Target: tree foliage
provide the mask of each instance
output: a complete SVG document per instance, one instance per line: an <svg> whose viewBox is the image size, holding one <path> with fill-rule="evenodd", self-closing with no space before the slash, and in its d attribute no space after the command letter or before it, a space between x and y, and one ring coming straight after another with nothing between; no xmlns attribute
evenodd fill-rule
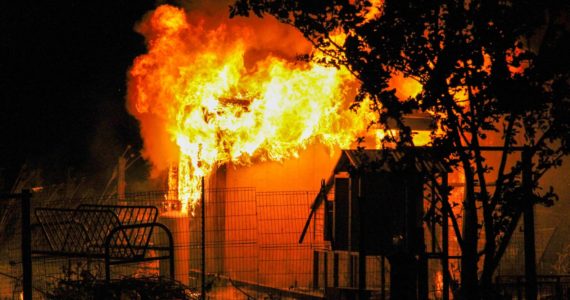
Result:
<svg viewBox="0 0 570 300"><path fill-rule="evenodd" d="M529 146L533 158L532 175L534 201L550 205L558 198L551 188L541 192L539 180L546 171L561 165L563 157L569 153L570 129L569 69L570 63L569 4L565 1L526 1L450 0L438 1L416 0L409 1L391 0L380 1L332 0L323 1L237 0L230 8L230 16L248 16L252 13L259 17L269 14L283 22L299 29L310 42L327 55L321 62L347 68L362 82L355 104L367 96L378 104L379 122L386 125L388 119L395 119L401 132L399 145L411 146L412 140L409 128L401 122L402 116L415 110L428 111L433 114L437 127L432 134L432 144L451 166L462 168L466 181L462 232L458 232L463 257L461 274L464 294L477 295L477 282L487 289L505 246L521 214L522 193L520 154L511 152L512 146ZM413 78L423 85L423 90L416 96L401 102L387 82L397 73ZM494 166L489 164L483 145L501 146L504 150L499 161ZM478 229L485 230L485 244L483 253L477 253ZM484 258L482 276L477 275L477 262L481 254ZM482 206L482 221L477 216L477 202Z"/></svg>

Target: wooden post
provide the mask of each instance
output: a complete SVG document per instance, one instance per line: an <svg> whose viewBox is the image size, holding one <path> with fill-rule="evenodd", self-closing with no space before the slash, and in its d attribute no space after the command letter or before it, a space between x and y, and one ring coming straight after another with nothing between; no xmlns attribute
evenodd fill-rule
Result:
<svg viewBox="0 0 570 300"><path fill-rule="evenodd" d="M32 268L31 245L31 226L30 221L31 199L31 194L29 190L26 189L21 192L21 224L22 228L21 239L21 249L23 273L23 300L32 300Z"/></svg>
<svg viewBox="0 0 570 300"><path fill-rule="evenodd" d="M522 164L523 168L522 172L522 182L524 194L524 217L524 243L525 265L525 295L527 300L537 300L537 284L536 261L535 239L534 224L534 200L532 195L533 191L532 182L532 153L529 148L525 148L522 153Z"/></svg>

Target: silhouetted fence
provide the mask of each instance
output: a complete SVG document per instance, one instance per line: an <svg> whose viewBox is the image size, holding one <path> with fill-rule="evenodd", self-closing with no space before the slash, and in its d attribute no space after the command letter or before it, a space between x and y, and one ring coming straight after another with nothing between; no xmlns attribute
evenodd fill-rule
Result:
<svg viewBox="0 0 570 300"><path fill-rule="evenodd" d="M116 197L80 198L76 199L47 197L44 192L34 193L29 211L31 219L22 218L22 208L26 210L23 194L2 195L0 205L0 299L21 299L24 288L24 256L35 250L32 267L33 299L42 299L63 280L79 281L89 277L105 279L105 261L83 250L82 255L69 255L64 258L36 254L45 246L46 231L42 226L54 221L57 226L70 221L85 225L100 223L105 228L105 217L89 213L87 208L100 207L129 206L156 207L154 222L165 224L173 235L175 278L197 293L204 287L210 299L242 299L271 297L275 296L310 299L322 298L327 293L345 293L358 287L358 254L354 252L332 251L324 236L324 207L314 214L303 243L299 245L299 239L317 192L305 191L259 192L252 188L205 190L205 215L198 200L187 214L181 212L176 192L162 191L130 194L120 199ZM389 262L378 255L366 258L366 291L376 299L389 299ZM139 261L113 267L109 277L113 280L151 276L170 276L168 259ZM538 295L561 299L570 299L570 276L538 276ZM524 276L499 276L496 282L497 289L503 294L514 299L524 299ZM66 241L60 241L60 246L71 242L84 250L86 236L62 227L57 231L69 233ZM145 211L128 210L113 214L119 219L141 221L151 215ZM80 216L58 222L56 217L41 212L67 211L73 213L78 206L86 209ZM156 232L152 235L142 233L140 241L152 247L165 242L165 233ZM430 287L430 299L441 299L441 286ZM22 231L26 222L30 222L31 235L28 241ZM439 282L436 277L429 281ZM92 240L101 240L101 236Z"/></svg>
<svg viewBox="0 0 570 300"><path fill-rule="evenodd" d="M128 277L168 275L167 260L137 262L113 267L111 272L106 272L105 259L101 260L101 252L88 251L104 245L95 245L87 240L104 240L104 231L110 229L105 219L116 220L119 215L97 212L88 214L93 208L119 205L136 206L156 206L159 212L156 222L168 225L174 239L175 266L177 279L198 292L204 284L211 299L262 298L268 295L279 295L293 297L318 298L322 293L315 293L313 281L313 252L324 247L322 224L322 214L316 217L304 243L299 245L298 240L316 192L297 191L279 192L257 192L251 188L205 190L206 205L204 217L197 202L187 215L179 211L180 204L176 198L176 193L166 191L131 194L120 200L116 197L82 198L73 199L44 197L41 192L34 195L33 204L30 210L32 247L24 247L29 251L35 250L33 261L33 286L35 299L42 299L63 280L82 280L87 276L104 279L106 274L113 280ZM5 224L10 234L3 234L4 245L0 259L0 299L20 299L23 279L20 215L13 213L20 210L21 202L13 199L1 204L3 211L9 220ZM141 235L150 238L149 245L156 245L164 240L164 234L157 233L152 235ZM202 283L202 248L204 252L206 280ZM205 241L202 240L202 217L205 225ZM79 228L94 229L82 234ZM101 224L99 230L89 224Z"/></svg>

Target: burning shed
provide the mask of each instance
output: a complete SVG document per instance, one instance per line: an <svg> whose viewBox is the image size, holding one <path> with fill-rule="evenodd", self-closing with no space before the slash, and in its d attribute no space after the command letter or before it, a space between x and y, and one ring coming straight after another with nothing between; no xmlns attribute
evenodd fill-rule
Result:
<svg viewBox="0 0 570 300"><path fill-rule="evenodd" d="M334 170L334 195L332 215L332 222L326 222L331 227L325 230L331 233L330 238L333 250L357 251L363 250L367 253L377 255L387 255L400 251L417 252L422 243L423 177L426 172L440 172L445 169L439 164L428 163L413 154L399 151L383 150L344 150Z"/></svg>
<svg viewBox="0 0 570 300"><path fill-rule="evenodd" d="M417 293L426 288L428 266L426 252L426 242L424 236L424 210L426 195L436 193L428 189L434 186L427 183L446 173L445 167L435 159L428 148L417 148L402 150L343 150L332 175L321 194L328 194L330 199L324 201L326 210L324 226L325 240L329 240L331 253L345 252L354 253L358 256L358 274L353 282L357 282L360 292L366 289L367 265L366 256L382 256L389 259L391 266L391 285L392 295L398 295L398 291L405 293ZM319 205L313 205L315 210ZM339 288L333 285L333 290Z"/></svg>

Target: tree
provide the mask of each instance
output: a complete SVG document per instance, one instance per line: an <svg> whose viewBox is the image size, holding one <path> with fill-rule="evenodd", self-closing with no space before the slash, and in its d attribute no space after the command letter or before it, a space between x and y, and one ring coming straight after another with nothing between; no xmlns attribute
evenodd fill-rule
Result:
<svg viewBox="0 0 570 300"><path fill-rule="evenodd" d="M377 104L380 123L389 126L387 119L395 119L400 133L397 146L413 146L410 128L401 122L402 116L414 110L428 111L434 115L437 128L432 134L431 146L436 147L451 167L461 169L465 177L465 198L463 202L462 228L455 226L462 253L460 297L467 299L479 299L490 290L492 277L511 235L522 213L524 193L521 183L522 164L519 156L512 151L514 146L527 146L532 158L532 202L550 205L558 198L551 188L542 192L539 180L544 173L562 164L562 158L569 153L570 128L569 71L570 36L568 20L569 4L564 1L520 1L454 0L434 1L420 0L404 1L394 0L376 1L340 0L318 1L238 0L230 7L230 16L272 15L284 23L298 28L311 43L327 55L319 61L330 65L347 67L360 81L361 85L355 105L367 96ZM420 94L405 101L398 100L388 82L395 72L414 79L424 86ZM484 146L499 142L502 152L495 166L490 165ZM484 232L484 248L480 254L477 248L480 227ZM482 272L478 275L478 261L481 256L483 260ZM477 215L477 204L482 207L482 221Z"/></svg>

